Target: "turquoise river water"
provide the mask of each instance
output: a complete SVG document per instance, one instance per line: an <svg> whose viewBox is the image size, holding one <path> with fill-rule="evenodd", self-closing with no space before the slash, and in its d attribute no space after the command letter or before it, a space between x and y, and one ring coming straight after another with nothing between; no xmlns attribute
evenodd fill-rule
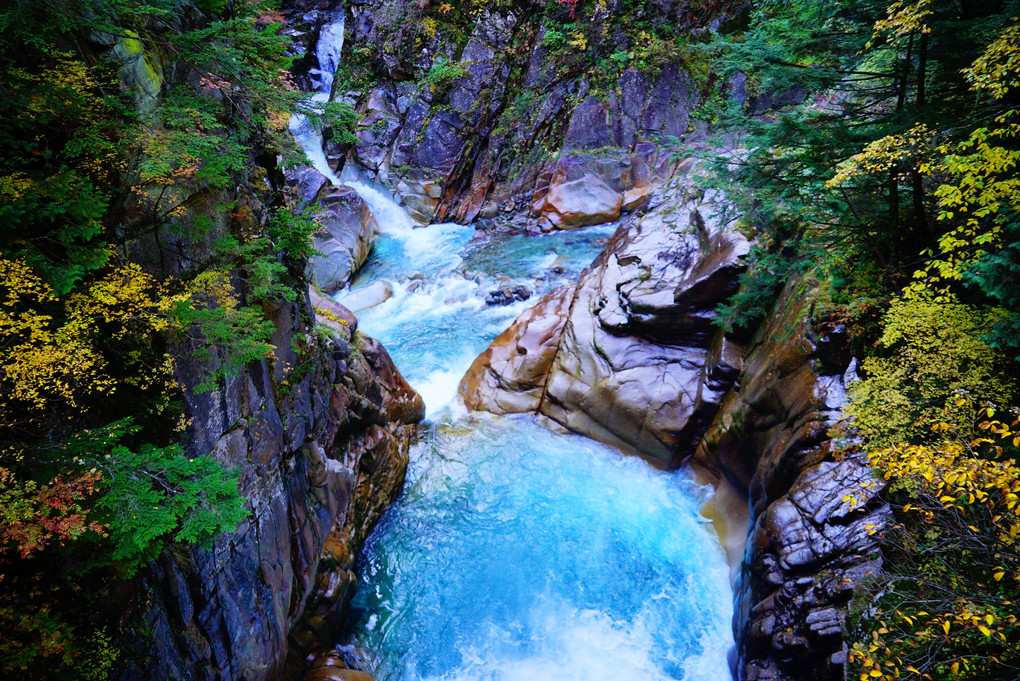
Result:
<svg viewBox="0 0 1020 681"><path fill-rule="evenodd" d="M713 530L697 513L707 494L686 472L667 473L591 440L550 429L531 416L468 415L456 398L456 385L474 358L542 293L575 280L615 228L611 225L561 233L476 239L473 227L437 224L423 229L389 225L380 236L369 265L340 300L357 301L357 292L385 280L394 291L390 300L358 313L361 330L382 340L409 382L424 395L428 412L425 434L413 448L406 488L371 537L359 565L352 644L371 655L370 665L379 681L580 681L729 680L726 652L732 646L729 571ZM484 295L498 286L524 284L536 293L531 299L506 307L486 307Z"/></svg>
<svg viewBox="0 0 1020 681"><path fill-rule="evenodd" d="M347 169L338 178L325 159L321 134L300 115L290 125L310 162L332 182L350 185L365 199L382 228L369 263L340 301L355 309L363 331L381 340L406 378L424 397L428 414L422 438L414 445L405 489L370 538L359 564L351 644L371 658L367 662L378 681L730 681L726 655L732 645L729 570L714 531L698 513L709 492L683 471L666 473L591 440L550 429L533 417L467 415L455 396L458 382L475 357L523 311L554 287L575 282L614 229L614 225L536 236L519 235L478 239L473 227L444 224L414 229L407 215L386 192ZM343 43L343 17L340 13L322 28L318 45L317 100L328 99ZM536 295L507 307L486 307L484 296L497 287L524 284ZM369 286L393 292L388 301L360 310L356 302Z"/></svg>

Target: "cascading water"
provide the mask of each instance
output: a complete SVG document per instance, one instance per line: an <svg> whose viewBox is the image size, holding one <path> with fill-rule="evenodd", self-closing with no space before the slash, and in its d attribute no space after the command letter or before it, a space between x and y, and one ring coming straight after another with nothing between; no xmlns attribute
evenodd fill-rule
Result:
<svg viewBox="0 0 1020 681"><path fill-rule="evenodd" d="M360 328L383 341L406 377L424 396L431 421L421 442L414 446L405 492L388 512L367 545L359 571L352 642L372 655L371 665L379 681L443 680L587 680L591 679L721 681L730 679L725 655L732 644L729 572L716 538L697 513L706 495L684 472L666 473L582 437L553 432L531 417L467 416L455 400L456 384L474 357L534 299L507 307L486 307L484 293L498 285L526 285L539 294L576 279L612 231L613 225L539 236L517 235L475 239L472 227L436 225L417 231L415 240L383 235L372 260L344 299L379 281L390 282L393 298L359 313Z"/></svg>
<svg viewBox="0 0 1020 681"><path fill-rule="evenodd" d="M406 488L368 542L359 567L359 587L353 606L352 642L368 655L378 681L657 680L728 681L726 654L731 645L729 572L716 538L697 513L706 493L681 472L665 473L590 440L549 430L533 417L466 416L456 399L456 384L475 356L541 294L574 281L613 231L612 225L540 236L508 235L477 238L473 227L445 224L418 229L385 190L357 178L349 164L340 178L327 165L319 131L296 115L290 126L314 165L335 184L351 185L367 201L382 229L368 266L338 299L353 306L370 286L383 286L390 297L359 310L360 329L382 341L409 382L425 397L429 420L421 441L413 447ZM318 96L328 97L343 35L342 18L322 28ZM484 299L490 289L525 284L536 296L509 306L487 306Z"/></svg>
<svg viewBox="0 0 1020 681"><path fill-rule="evenodd" d="M407 232L413 228L413 223L405 211L396 204L386 190L363 180L355 169L348 164L341 176L337 176L327 160L324 149L322 133L319 127L302 114L295 114L291 117L289 128L311 164L335 186L345 185L354 189L367 203L382 231ZM322 25L316 51L319 68L309 73L316 78L318 87L311 100L321 103L331 99L335 75L343 48L345 23L344 14Z"/></svg>

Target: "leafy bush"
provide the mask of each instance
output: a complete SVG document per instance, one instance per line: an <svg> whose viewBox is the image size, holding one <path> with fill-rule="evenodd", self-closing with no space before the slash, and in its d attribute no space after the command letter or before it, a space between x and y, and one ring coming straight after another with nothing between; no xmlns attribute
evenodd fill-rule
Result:
<svg viewBox="0 0 1020 681"><path fill-rule="evenodd" d="M456 80L467 76L467 68L461 63L450 60L440 54L421 81L434 96L438 98L446 94Z"/></svg>
<svg viewBox="0 0 1020 681"><path fill-rule="evenodd" d="M1011 404L1016 395L1016 386L1010 381L997 353L980 339L984 329L989 327L996 314L956 302L937 302L926 297L895 300L884 318L884 331L879 341L880 355L866 358L860 366L866 378L851 385L849 391L850 401L846 411L868 447L880 448L902 443L920 443L930 436L932 424L944 421L959 421L963 417L950 406L959 395L979 403Z"/></svg>

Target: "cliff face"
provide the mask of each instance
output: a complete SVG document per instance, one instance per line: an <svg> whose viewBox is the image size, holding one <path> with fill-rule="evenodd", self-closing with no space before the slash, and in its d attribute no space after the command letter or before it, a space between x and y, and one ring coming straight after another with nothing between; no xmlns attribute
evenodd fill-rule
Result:
<svg viewBox="0 0 1020 681"><path fill-rule="evenodd" d="M240 491L248 500L249 515L234 532L219 537L211 550L173 545L120 592L122 647L116 678L141 680L240 679L255 681L300 675L309 656L334 642L343 608L356 583L351 568L365 538L402 485L410 442L424 413L424 403L405 381L380 343L357 332L357 321L349 311L316 293L301 273L290 271L283 277L295 299L261 303L273 326L274 354L218 379L210 392L195 390L225 362L222 354L197 360L190 339L169 348L183 392L185 427L181 440L189 456L210 455L240 474ZM214 243L230 235L263 233L270 203L286 191L286 181L270 154L250 160L261 167L264 184L198 193L183 203L188 211L182 218L205 215L208 229L196 234L149 231L128 241L124 247L132 261L161 276L186 276L202 271L216 257ZM324 227L358 225L374 234L375 224L360 198L343 196L323 203ZM140 70L133 63L155 64L168 80L180 68L142 50L123 62L130 75ZM161 77L147 84L128 77L125 85L152 98L167 86ZM234 272L229 284L241 298L243 273ZM130 231L134 207L127 205L124 221ZM358 263L328 275L345 278ZM148 100L138 95L140 111Z"/></svg>
<svg viewBox="0 0 1020 681"><path fill-rule="evenodd" d="M702 68L694 52L671 46L664 36L678 32L703 33L729 2L701 3L697 12L681 1L644 2L634 17L621 0L609 0L591 16L571 16L569 6L547 0L514 0L463 6L371 0L347 8L346 37L332 96L356 103L361 119L357 143L351 151L327 144L327 156L338 166L348 158L399 195L415 221L422 223L483 219L534 230L564 228L612 220L641 204L654 184L672 175L672 163L663 146L705 128L690 115L701 95L691 69ZM303 74L320 67L316 47L323 34L324 16L342 11L329 3L290 3L293 31L301 57L296 71ZM298 80L311 90L312 80Z"/></svg>
<svg viewBox="0 0 1020 681"><path fill-rule="evenodd" d="M332 642L343 602L355 584L351 568L363 540L402 484L414 423L423 417L424 405L399 374L384 349L370 338L354 334L357 322L344 309L314 295L320 327L331 328L332 336L297 351L313 332L313 308L307 295L274 311L276 356L224 381L214 392L188 397L188 449L196 454L210 453L225 465L241 471L241 491L250 501L251 515L234 533L220 538L212 550L166 550L137 586L142 611L133 626L137 634L121 679L276 679L283 673L290 652L292 666L300 668L306 655ZM185 361L180 372L186 382L197 369Z"/></svg>
<svg viewBox="0 0 1020 681"><path fill-rule="evenodd" d="M888 506L877 497L883 486L859 459L840 455L829 433L845 401L845 384L853 374L844 340L838 332L820 336L809 323L816 292L808 279L791 280L772 313L746 349L735 389L727 396L697 450L695 459L747 489L752 517L737 585L734 628L739 650L738 678L755 681L843 679L847 652L843 637L846 609L854 588L863 578L881 568L877 538L889 515Z"/></svg>

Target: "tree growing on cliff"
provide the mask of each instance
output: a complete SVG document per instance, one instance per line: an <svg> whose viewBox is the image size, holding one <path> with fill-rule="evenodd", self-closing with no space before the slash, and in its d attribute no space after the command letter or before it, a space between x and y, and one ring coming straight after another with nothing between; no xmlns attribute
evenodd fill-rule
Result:
<svg viewBox="0 0 1020 681"><path fill-rule="evenodd" d="M297 294L291 289L311 251L312 222L288 209L281 194L237 195L237 187L263 187L289 114L297 109L349 131L351 117L341 104L324 110L307 102L288 81L287 38L280 33L280 17L267 2L198 2L204 16L185 0L128 0L39 3L16 0L0 7L0 290L0 560L0 670L31 670L35 677L65 677L75 659L110 660L109 638L92 633L110 588L172 544L208 546L215 536L234 529L247 513L236 476L210 457L188 454L179 444L187 421L181 405L182 390L219 387L225 377L273 354L271 323L265 309ZM181 386L173 359L191 351L210 368L205 384ZM141 71L151 89L140 106L122 91L121 75ZM194 258L207 240L209 257Z"/></svg>

